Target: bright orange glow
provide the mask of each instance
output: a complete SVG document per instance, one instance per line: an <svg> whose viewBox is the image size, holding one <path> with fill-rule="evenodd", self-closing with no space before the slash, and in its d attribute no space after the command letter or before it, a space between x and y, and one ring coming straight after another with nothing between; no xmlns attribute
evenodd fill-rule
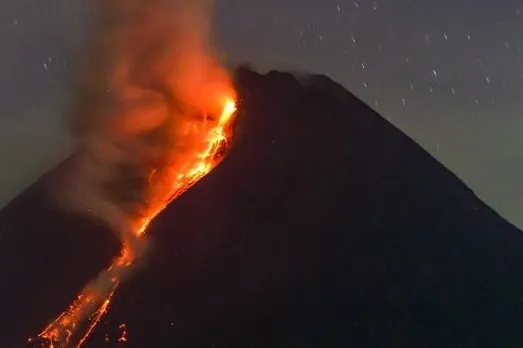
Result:
<svg viewBox="0 0 523 348"><path fill-rule="evenodd" d="M97 1L100 11L91 45L88 49L85 69L80 76L77 100L71 111L71 133L79 150L75 163L64 183L60 202L69 210L84 212L88 208L90 216L107 225L118 237L122 246L120 255L113 260L111 265L85 286L72 304L38 335L44 346L60 348L82 345L110 307L116 289L132 272L147 249L148 242L146 232L153 219L170 203L212 170L224 157L232 136L232 121L236 112L236 95L229 75L217 58L210 42L212 23L212 1L202 0L140 0L110 1Z"/></svg>
<svg viewBox="0 0 523 348"><path fill-rule="evenodd" d="M183 151L183 159L177 159L175 168L166 168L161 176L156 180L167 185L162 185L154 191L159 194L155 197L151 197L152 203L145 216L134 223L135 229L135 240L124 242L121 255L114 260L109 268L100 274L98 278L86 286L71 305L40 333L39 337L43 340L48 348L56 348L67 347L72 344L78 347L82 346L108 309L115 291L122 280L122 276L128 273L137 258L136 246L150 223L171 201L179 196L212 170L223 159L223 151L229 144L232 135L231 124L236 111L236 105L234 97L230 96L224 103L220 117L214 122L210 122L204 125L200 120L194 120L193 126L198 129L197 136L201 141L195 143L191 151ZM121 338L121 343L127 340L126 326L120 328L125 332ZM103 283L109 282L109 286L101 287L97 285ZM99 288L108 288L108 292L100 292ZM87 312L88 322L84 323L82 318L86 317Z"/></svg>
<svg viewBox="0 0 523 348"><path fill-rule="evenodd" d="M122 324L118 326L121 331L120 337L118 338L118 342L119 342L123 343L128 341L127 335L126 324Z"/></svg>

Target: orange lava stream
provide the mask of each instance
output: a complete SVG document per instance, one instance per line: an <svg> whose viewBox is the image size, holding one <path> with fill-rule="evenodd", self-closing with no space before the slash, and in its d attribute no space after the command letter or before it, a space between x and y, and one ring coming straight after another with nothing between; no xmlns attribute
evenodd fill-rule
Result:
<svg viewBox="0 0 523 348"><path fill-rule="evenodd" d="M109 308L112 298L123 277L130 271L137 257L135 247L137 243L127 243L124 240L121 255L114 260L109 268L100 274L98 278L89 283L81 292L73 303L37 336L44 342L42 347L53 348L61 348L73 345L79 348L83 345ZM171 186L168 190L167 198L159 201L157 205L152 207L147 216L138 221L135 233L137 240L143 235L151 221L172 201L188 189L218 165L222 158L219 154L229 142L231 137L231 122L236 111L236 104L233 98L228 98L225 102L221 115L216 125L207 132L206 147L202 152L196 154L195 158L189 158L186 164L188 169L175 175ZM97 286L109 282L109 286ZM78 338L76 332L83 332ZM30 343L34 339L29 339Z"/></svg>

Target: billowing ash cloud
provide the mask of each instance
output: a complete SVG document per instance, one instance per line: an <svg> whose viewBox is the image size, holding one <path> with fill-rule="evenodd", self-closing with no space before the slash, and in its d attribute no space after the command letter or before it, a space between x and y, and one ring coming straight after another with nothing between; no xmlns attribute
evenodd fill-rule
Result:
<svg viewBox="0 0 523 348"><path fill-rule="evenodd" d="M98 20L89 50L79 74L77 95L71 110L70 127L77 149L65 177L53 191L57 200L64 208L89 214L104 222L116 232L123 244L122 255L113 261L112 265L84 288L76 302L38 336L60 347L69 345L70 331L77 330L90 318L89 325L95 325L109 298L123 278L132 271L135 259L144 252L145 238L138 236L152 218L182 189L207 173L213 165L202 162L202 154L209 154L210 143L214 146L223 140L224 134L211 132L222 126L223 118L218 117L234 96L228 76L215 59L209 43L211 2L206 0L98 0ZM210 142L210 134L220 141ZM183 181L184 176L192 179Z"/></svg>
<svg viewBox="0 0 523 348"><path fill-rule="evenodd" d="M191 133L195 118L200 118L202 122L211 121L209 114L218 115L223 105L223 97L231 93L223 87L230 86L227 75L216 62L209 43L211 0L100 0L98 4L99 18L88 55L79 77L78 94L71 113L71 130L80 154L76 159L60 198L64 206L90 212L108 224L116 231L124 236L135 226L129 226L129 217L147 214L148 206L161 188L151 178L163 168L176 168L184 157L184 152L194 148L195 142L200 140Z"/></svg>

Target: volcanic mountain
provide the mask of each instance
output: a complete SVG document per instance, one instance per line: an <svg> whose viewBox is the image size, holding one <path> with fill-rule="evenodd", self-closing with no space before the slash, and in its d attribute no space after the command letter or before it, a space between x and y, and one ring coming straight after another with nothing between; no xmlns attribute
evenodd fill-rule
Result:
<svg viewBox="0 0 523 348"><path fill-rule="evenodd" d="M523 234L477 198L467 186L418 145L341 86L323 75L297 76L275 70L265 75L240 67L236 79L239 102L238 123L233 147L221 165L168 207L150 227L153 249L141 271L119 289L104 323L98 327L84 347L122 346L122 333L128 347L321 348L354 347L502 347L523 347ZM43 187L63 169L57 168L0 212L0 269L2 280L0 346L21 345L67 306L86 281L107 265L119 249L118 240L102 226L86 218L67 214L50 204Z"/></svg>

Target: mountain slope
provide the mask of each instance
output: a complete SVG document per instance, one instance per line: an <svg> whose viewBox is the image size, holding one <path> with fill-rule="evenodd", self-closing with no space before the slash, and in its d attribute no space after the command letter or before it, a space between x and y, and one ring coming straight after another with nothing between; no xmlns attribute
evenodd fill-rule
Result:
<svg viewBox="0 0 523 348"><path fill-rule="evenodd" d="M154 249L146 268L119 290L106 324L99 326L86 347L106 346L105 335L117 347L118 325L126 322L130 347L315 347L521 347L523 343L523 234L478 199L471 190L410 139L335 82L323 76L296 77L276 71L263 76L244 67L237 72L237 86L240 97L237 138L228 158L213 172L170 206L151 226ZM117 245L100 230L90 239L80 232L86 250L106 250L80 272L83 276L102 266ZM62 228L87 230L87 222L77 220ZM66 272L62 271L67 294L74 288ZM74 253L68 258L81 265L80 255ZM44 310L34 306L34 316L43 316ZM27 239L36 240L33 232Z"/></svg>
<svg viewBox="0 0 523 348"><path fill-rule="evenodd" d="M87 280L96 276L98 272L110 264L111 258L119 253L119 242L111 231L102 225L86 217L70 214L59 209L50 198L49 193L50 184L60 180L70 161L67 161L43 177L0 211L0 279L5 280L0 292L0 347L10 347L17 342L23 342L48 324L49 320L57 315L70 304Z"/></svg>
<svg viewBox="0 0 523 348"><path fill-rule="evenodd" d="M235 146L223 164L167 210L152 228L158 249L152 265L119 293L110 322L128 322L130 345L134 347L165 341L181 347L412 347L518 347L522 345L523 295L523 235L483 203L457 178L406 136L337 84L325 77L315 76L299 80L288 74L275 72L264 75L240 69L237 82L241 100L238 130Z"/></svg>

